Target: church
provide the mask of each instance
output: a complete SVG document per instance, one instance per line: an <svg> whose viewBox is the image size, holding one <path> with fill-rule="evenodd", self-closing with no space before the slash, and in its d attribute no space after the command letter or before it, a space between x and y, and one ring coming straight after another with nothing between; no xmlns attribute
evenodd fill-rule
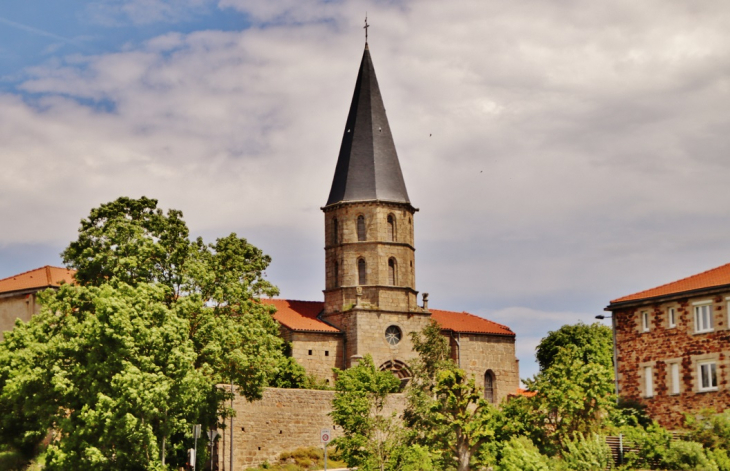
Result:
<svg viewBox="0 0 730 471"><path fill-rule="evenodd" d="M428 294L423 293L420 305L415 280L415 209L409 198L369 50L366 42L328 199L322 210L324 214L325 278L324 301L264 300L278 308L274 318L280 323L282 336L291 344L293 357L311 374L331 384L335 383L333 368L345 369L355 365L368 353L380 369L392 371L405 384L411 376L409 366L416 357L409 334L420 331L432 320L436 321L450 344L452 357L459 366L475 377L487 400L496 404L519 389L519 370L515 352L515 334L508 327L469 313L431 309L428 304ZM62 268L45 267L0 280L0 331L11 330L17 317L25 321L40 310L35 301L37 292L73 280L73 272Z"/></svg>
<svg viewBox="0 0 730 471"><path fill-rule="evenodd" d="M439 310L428 307L428 293L423 293L420 305L415 280L415 209L409 198L368 46L366 42L329 195L323 210L324 216L325 278L324 301L267 300L277 308L276 319L280 324L283 337L292 344L292 355L311 374L332 383L334 379L332 369L353 367L368 353L382 370L390 370L405 383L410 377L409 365L416 356L408 333L419 332L432 320L436 321L450 344L452 357L456 363L474 377L490 402L497 403L510 394L515 394L519 386L519 370L515 352L515 334L508 327L469 313Z"/></svg>

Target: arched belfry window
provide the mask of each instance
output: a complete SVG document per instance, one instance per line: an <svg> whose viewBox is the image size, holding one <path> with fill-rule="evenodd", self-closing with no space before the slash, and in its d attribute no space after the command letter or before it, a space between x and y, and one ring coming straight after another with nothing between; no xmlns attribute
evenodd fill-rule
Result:
<svg viewBox="0 0 730 471"><path fill-rule="evenodd" d="M339 231L338 222L337 218L333 218L333 244L338 244L339 242Z"/></svg>
<svg viewBox="0 0 730 471"><path fill-rule="evenodd" d="M396 225L395 218L392 214L387 216L387 240L392 242L396 240Z"/></svg>
<svg viewBox="0 0 730 471"><path fill-rule="evenodd" d="M338 287L340 286L339 279L339 264L338 262L334 262L334 287Z"/></svg>
<svg viewBox="0 0 730 471"><path fill-rule="evenodd" d="M490 403L495 403L495 378L494 374L491 370L487 370L484 377L484 396L486 401Z"/></svg>
<svg viewBox="0 0 730 471"><path fill-rule="evenodd" d="M357 262L358 268L358 283L359 285L363 285L367 284L367 282L366 263L364 259L360 258Z"/></svg>
<svg viewBox="0 0 730 471"><path fill-rule="evenodd" d="M394 286L397 284L397 264L395 259L394 258L390 258L388 262L388 277L389 277L388 281L389 285Z"/></svg>
<svg viewBox="0 0 730 471"><path fill-rule="evenodd" d="M365 220L364 216L360 215L357 219L357 233L358 241L365 241L366 239L366 231Z"/></svg>

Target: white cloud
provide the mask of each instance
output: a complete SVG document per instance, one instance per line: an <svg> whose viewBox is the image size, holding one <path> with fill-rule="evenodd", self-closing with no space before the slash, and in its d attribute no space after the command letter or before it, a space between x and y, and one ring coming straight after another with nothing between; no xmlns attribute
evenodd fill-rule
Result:
<svg viewBox="0 0 730 471"><path fill-rule="evenodd" d="M610 299L726 263L730 194L727 190L730 69L729 3L720 1L686 4L655 1L581 2L484 1L440 2L258 2L223 0L217 5L246 13L255 25L241 32L200 31L189 34L172 32L113 54L71 56L34 67L20 94L0 95L0 221L14 221L0 230L0 245L24 243L57 244L72 239L79 221L92 207L121 195L158 197L162 206L181 209L194 232L211 236L236 231L261 244L275 259L270 275L279 277L284 296L319 299L323 275L321 207L327 196L362 49L362 16L369 11L371 49L412 202L423 210L415 217L419 288L432 294L435 305L501 316L499 309L518 305L544 312L599 312ZM134 21L173 21L176 12L167 1L96 3ZM563 319L542 313L542 329L558 328ZM521 337L521 352L539 337L537 331ZM190 0L179 11L206 7L206 2ZM503 321L512 327L529 321L519 316Z"/></svg>

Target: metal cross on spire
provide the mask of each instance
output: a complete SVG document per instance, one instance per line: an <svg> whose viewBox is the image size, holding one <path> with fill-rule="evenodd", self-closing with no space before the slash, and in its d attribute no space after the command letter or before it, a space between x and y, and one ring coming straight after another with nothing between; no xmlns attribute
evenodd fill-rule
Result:
<svg viewBox="0 0 730 471"><path fill-rule="evenodd" d="M366 45L368 41L368 29L370 26L367 22L367 15L366 13L365 20L365 25L364 27L365 31Z"/></svg>

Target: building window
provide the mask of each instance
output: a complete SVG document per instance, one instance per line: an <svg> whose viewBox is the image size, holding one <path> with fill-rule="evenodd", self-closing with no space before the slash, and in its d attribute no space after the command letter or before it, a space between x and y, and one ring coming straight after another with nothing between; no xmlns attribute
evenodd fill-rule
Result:
<svg viewBox="0 0 730 471"><path fill-rule="evenodd" d="M339 282L339 264L338 262L334 262L334 285L335 287L339 287L340 283Z"/></svg>
<svg viewBox="0 0 730 471"><path fill-rule="evenodd" d="M713 325L712 304L694 305L695 321L695 332L709 332L713 330Z"/></svg>
<svg viewBox="0 0 730 471"><path fill-rule="evenodd" d="M487 402L491 403L495 403L495 381L494 374L491 370L487 370L484 377L484 397Z"/></svg>
<svg viewBox="0 0 730 471"><path fill-rule="evenodd" d="M650 322L649 319L649 312L647 311L642 311L641 314L641 319L642 331L645 332L649 331Z"/></svg>
<svg viewBox="0 0 730 471"><path fill-rule="evenodd" d="M389 285L394 286L395 286L397 282L396 275L396 270L397 266L396 261L394 258L390 258L388 262L388 267Z"/></svg>
<svg viewBox="0 0 730 471"><path fill-rule="evenodd" d="M702 391L717 390L717 378L716 371L717 363L714 361L710 361L708 362L703 362L698 364L699 380L700 378L699 386L699 390Z"/></svg>
<svg viewBox="0 0 730 471"><path fill-rule="evenodd" d="M670 375L671 383L670 394L680 394L680 372L679 363L671 363L670 366Z"/></svg>
<svg viewBox="0 0 730 471"><path fill-rule="evenodd" d="M396 239L396 232L395 217L392 215L388 215L387 218L387 240L390 241L395 241Z"/></svg>
<svg viewBox="0 0 730 471"><path fill-rule="evenodd" d="M654 393L653 388L653 376L652 367L644 367L644 378L645 392L644 397L653 397Z"/></svg>
<svg viewBox="0 0 730 471"><path fill-rule="evenodd" d="M361 258L362 259L358 259L358 284L360 285L364 285L367 283L366 268L366 264L365 260Z"/></svg>
<svg viewBox="0 0 730 471"><path fill-rule="evenodd" d="M391 325L386 329L385 334L385 338L388 344L392 346L397 345L400 341L402 337L402 332L400 328L394 325Z"/></svg>
<svg viewBox="0 0 730 471"><path fill-rule="evenodd" d="M308 355L310 355L310 357L313 353L314 352L310 349L309 351L308 349Z"/></svg>
<svg viewBox="0 0 730 471"><path fill-rule="evenodd" d="M366 231L365 220L364 216L360 215L357 219L357 233L358 241L365 241L366 239Z"/></svg>
<svg viewBox="0 0 730 471"><path fill-rule="evenodd" d="M329 351L325 351L324 354L325 352L325 356L329 356Z"/></svg>
<svg viewBox="0 0 730 471"><path fill-rule="evenodd" d="M668 309L667 313L668 319L668 328L672 328L676 327L676 311L674 307Z"/></svg>
<svg viewBox="0 0 730 471"><path fill-rule="evenodd" d="M337 218L333 218L333 244L338 244L339 242L339 231L338 222Z"/></svg>

